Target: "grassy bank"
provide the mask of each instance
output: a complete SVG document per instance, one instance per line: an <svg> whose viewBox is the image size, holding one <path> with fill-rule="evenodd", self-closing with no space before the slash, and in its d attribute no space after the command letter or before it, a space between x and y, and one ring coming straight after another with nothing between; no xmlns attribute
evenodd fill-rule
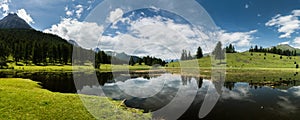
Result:
<svg viewBox="0 0 300 120"><path fill-rule="evenodd" d="M85 108L80 100L79 95L71 94L54 93L40 88L40 87L37 83L30 80L13 78L7 79L0 78L0 119L64 119L95 119ZM142 111L134 109L124 107L121 102L116 102L103 97L99 97L80 95L85 98L89 101L92 102L95 109L97 115L99 119L105 119L109 120L118 119L125 119L129 120L136 119L150 119L152 115L148 114L143 114Z"/></svg>

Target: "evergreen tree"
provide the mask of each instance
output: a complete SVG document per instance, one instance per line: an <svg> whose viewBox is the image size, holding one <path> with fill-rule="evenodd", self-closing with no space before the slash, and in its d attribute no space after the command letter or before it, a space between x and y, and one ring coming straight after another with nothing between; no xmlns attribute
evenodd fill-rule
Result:
<svg viewBox="0 0 300 120"><path fill-rule="evenodd" d="M182 50L181 60L189 60L189 56L187 52L187 50Z"/></svg>
<svg viewBox="0 0 300 120"><path fill-rule="evenodd" d="M199 59L203 57L203 53L201 47L199 46L197 50L197 54L196 55L197 59Z"/></svg>
<svg viewBox="0 0 300 120"><path fill-rule="evenodd" d="M63 49L62 54L63 63L66 65L67 65L69 61L69 56L70 52L68 47L65 45L63 45L62 51Z"/></svg>
<svg viewBox="0 0 300 120"><path fill-rule="evenodd" d="M191 55L190 51L189 51L187 59L190 60L194 59L193 58Z"/></svg>
<svg viewBox="0 0 300 120"><path fill-rule="evenodd" d="M225 53L223 49L222 48L222 43L219 41L216 46L213 52L213 56L214 55L216 60L220 60L220 64L221 62L221 60L225 59Z"/></svg>
<svg viewBox="0 0 300 120"><path fill-rule="evenodd" d="M224 49L226 49L226 53L236 53L234 46L231 44ZM251 48L250 47L250 49L251 49Z"/></svg>
<svg viewBox="0 0 300 120"><path fill-rule="evenodd" d="M134 58L131 56L129 61L129 65L134 66L135 64Z"/></svg>

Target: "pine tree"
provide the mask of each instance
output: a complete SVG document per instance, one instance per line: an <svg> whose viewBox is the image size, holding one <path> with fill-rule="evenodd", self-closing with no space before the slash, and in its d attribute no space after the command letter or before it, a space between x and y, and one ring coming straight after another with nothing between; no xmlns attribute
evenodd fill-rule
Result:
<svg viewBox="0 0 300 120"><path fill-rule="evenodd" d="M197 50L197 54L196 55L197 59L199 59L203 57L203 55L201 47L199 46Z"/></svg>
<svg viewBox="0 0 300 120"><path fill-rule="evenodd" d="M192 60L193 57L191 55L190 51L189 51L187 59L190 60Z"/></svg>
<svg viewBox="0 0 300 120"><path fill-rule="evenodd" d="M220 60L220 64L222 60L225 59L225 54L223 49L222 48L222 43L219 41L216 46L213 52L213 56L214 55L216 60Z"/></svg>
<svg viewBox="0 0 300 120"><path fill-rule="evenodd" d="M134 58L131 56L129 61L129 65L134 66L135 64Z"/></svg>

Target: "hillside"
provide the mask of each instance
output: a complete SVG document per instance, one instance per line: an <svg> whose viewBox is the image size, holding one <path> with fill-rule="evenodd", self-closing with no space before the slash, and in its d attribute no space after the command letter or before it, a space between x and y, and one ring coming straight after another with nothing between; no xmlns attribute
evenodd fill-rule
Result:
<svg viewBox="0 0 300 120"><path fill-rule="evenodd" d="M298 65L300 62L300 57L298 56L294 56L290 57L286 56L282 56L282 59L280 55L268 53L266 55L263 53L256 53L244 52L242 53L227 53L226 56L227 68L296 68L296 64L293 64L296 62ZM209 57L205 57L198 60L198 62L200 67L211 67L211 58ZM168 67L172 68L173 67L180 67L179 62L168 63ZM193 60L189 61L182 61L185 62L192 62Z"/></svg>
<svg viewBox="0 0 300 120"><path fill-rule="evenodd" d="M65 40L57 36L51 34L47 34L31 29L0 29L0 48L1 52L0 61L6 61L9 56L10 56L14 59L10 59L17 63L17 62L21 61L27 64L44 65L48 64L49 63L54 64L58 63L62 64L62 63L66 64L71 62L72 56L71 56L73 48L74 47Z"/></svg>
<svg viewBox="0 0 300 120"><path fill-rule="evenodd" d="M295 51L296 49L297 55L300 55L300 49L296 48L293 47L287 44L279 44L281 45L277 45L276 48L283 50L286 50Z"/></svg>

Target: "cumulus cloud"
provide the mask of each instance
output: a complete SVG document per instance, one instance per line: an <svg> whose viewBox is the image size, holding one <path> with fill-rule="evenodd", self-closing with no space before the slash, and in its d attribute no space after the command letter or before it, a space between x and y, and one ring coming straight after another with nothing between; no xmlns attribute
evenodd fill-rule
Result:
<svg viewBox="0 0 300 120"><path fill-rule="evenodd" d="M80 18L82 13L84 10L82 5L77 5L76 7L76 11L75 11L77 19L78 18Z"/></svg>
<svg viewBox="0 0 300 120"><path fill-rule="evenodd" d="M160 16L155 17L141 18L137 20L133 21L128 21L130 26L128 29L128 33L120 33L114 36L103 36L100 42L101 48L111 50L118 52L124 52L128 54L133 54L143 56L149 55L167 59L174 58L179 58L182 49L186 49L192 52L193 54L195 49L209 39L209 37L203 34L198 30L193 28L187 24L179 24L170 19L164 18Z"/></svg>
<svg viewBox="0 0 300 120"><path fill-rule="evenodd" d="M93 48L97 47L98 40L100 49L108 51L114 51L119 53L124 52L131 55L144 56L150 55L164 59L176 59L180 57L183 49L190 51L192 55L196 53L197 49L200 45L204 53L210 53L214 48L216 41L221 41L225 44L233 43L240 47L246 47L250 45L252 39L254 39L253 34L257 32L257 30L253 30L248 32L227 32L223 30L215 31L209 31L199 26L193 26L189 24L176 22L172 19L157 15L157 16L135 18L133 13L127 17L122 17L124 13L122 9L118 8L112 11L111 11L107 18L105 18L106 22L113 23L111 27L106 29L107 34L103 36L100 35L104 30L103 26L100 26L95 23L84 22L80 22L76 19L68 18L64 18L58 25L54 25L50 28L45 30L44 32L55 34L67 40L74 40L84 48ZM122 26L116 26L118 22L122 22ZM66 12L70 11L70 9L66 8ZM116 33L109 33L113 31Z"/></svg>
<svg viewBox="0 0 300 120"><path fill-rule="evenodd" d="M73 16L73 11L68 11L70 10L66 11L66 14L68 17Z"/></svg>
<svg viewBox="0 0 300 120"><path fill-rule="evenodd" d="M2 15L5 16L8 14L9 10L9 3L12 1L8 0L1 0L0 3L0 10L2 11Z"/></svg>
<svg viewBox="0 0 300 120"><path fill-rule="evenodd" d="M257 32L257 30L253 30L248 32L235 32L229 33L223 30L221 30L218 34L218 39L224 44L228 44L230 43L235 45L239 47L243 47L250 46L251 44L251 40L253 40L254 39L253 34Z"/></svg>
<svg viewBox="0 0 300 120"><path fill-rule="evenodd" d="M21 9L19 10L18 10L16 14L21 18L23 19L29 24L35 23L31 17L30 14L27 13L25 9Z"/></svg>
<svg viewBox="0 0 300 120"><path fill-rule="evenodd" d="M273 26L279 29L276 30L280 33L283 33L278 37L281 38L290 38L293 33L300 29L300 20L298 18L300 15L300 10L294 10L291 15L289 15L283 16L279 14L275 16L264 25L272 27Z"/></svg>
<svg viewBox="0 0 300 120"><path fill-rule="evenodd" d="M108 22L112 23L116 21L117 19L122 17L124 13L122 9L118 8L113 11L111 11L109 17L107 18L107 22Z"/></svg>
<svg viewBox="0 0 300 120"><path fill-rule="evenodd" d="M95 48L98 42L99 36L100 38L99 34L103 32L103 27L98 25L97 23L81 22L75 19L67 18L63 18L60 23L56 25L54 25L50 28L43 31L46 33L48 33L55 34L67 40L74 40L80 45L85 48Z"/></svg>
<svg viewBox="0 0 300 120"><path fill-rule="evenodd" d="M300 16L300 10L293 10L292 12L294 16Z"/></svg>
<svg viewBox="0 0 300 120"><path fill-rule="evenodd" d="M300 37L296 37L293 41L293 43L294 43L296 48L300 48Z"/></svg>
<svg viewBox="0 0 300 120"><path fill-rule="evenodd" d="M208 53L212 51L214 45L211 40L212 34L216 34L215 38L216 37L225 44L233 43L240 47L250 46L250 41L255 38L251 35L257 32L257 30L253 30L248 32L238 32L228 33L222 30L215 33L204 33L205 29L197 28L193 27L188 24L182 24L174 22L174 20L160 16L141 18L136 20L132 21L126 18L119 19L119 21L123 21L126 19L126 23L130 26L127 33L117 33L117 35L111 36L105 36L101 39L100 44L101 48L107 50L113 50L117 52L124 52L130 54L141 56L145 56L147 55L159 57L165 59L172 59L177 58L181 55L182 49L185 49L195 55L197 47L201 46L204 52Z"/></svg>
<svg viewBox="0 0 300 120"><path fill-rule="evenodd" d="M74 12L74 10L69 10L68 6L66 6L65 9L65 13L67 16L68 17L73 16Z"/></svg>

